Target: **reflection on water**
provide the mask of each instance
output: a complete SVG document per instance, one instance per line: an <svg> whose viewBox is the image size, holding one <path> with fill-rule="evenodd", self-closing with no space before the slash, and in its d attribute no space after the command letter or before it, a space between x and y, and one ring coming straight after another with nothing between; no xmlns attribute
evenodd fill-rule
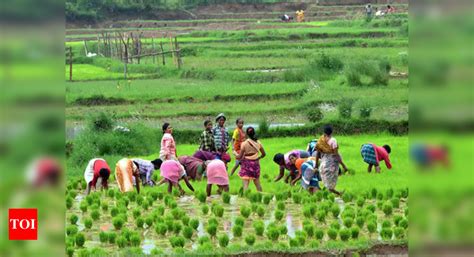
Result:
<svg viewBox="0 0 474 257"><path fill-rule="evenodd" d="M143 252L143 253L148 255L152 253L151 252L155 247L154 241L150 239L146 239L146 237L143 242L141 247Z"/></svg>

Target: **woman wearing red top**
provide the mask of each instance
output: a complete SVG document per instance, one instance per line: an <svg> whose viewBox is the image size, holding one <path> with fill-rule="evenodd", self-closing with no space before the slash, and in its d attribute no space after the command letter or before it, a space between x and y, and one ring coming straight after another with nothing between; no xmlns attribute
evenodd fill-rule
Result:
<svg viewBox="0 0 474 257"><path fill-rule="evenodd" d="M361 155L363 159L368 165L368 170L369 174L372 170L372 167L375 166L376 172L380 174L380 167L379 163L383 160L385 163L388 169L392 169L392 166L390 162L389 155L391 152L391 148L389 145L385 145L382 147L378 146L374 144L364 144L361 148Z"/></svg>
<svg viewBox="0 0 474 257"><path fill-rule="evenodd" d="M108 179L110 175L110 169L107 163L104 159L99 158L95 158L95 159L90 160L86 168L84 175L87 184L86 193L86 194L90 194L91 188L95 190L99 177L101 180L102 188L108 189Z"/></svg>

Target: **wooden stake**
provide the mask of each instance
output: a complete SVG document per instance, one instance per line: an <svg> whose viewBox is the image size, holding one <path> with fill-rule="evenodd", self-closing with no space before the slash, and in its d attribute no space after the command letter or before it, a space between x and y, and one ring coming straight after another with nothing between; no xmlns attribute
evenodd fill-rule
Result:
<svg viewBox="0 0 474 257"><path fill-rule="evenodd" d="M165 56L164 52L163 45L162 41L160 41L160 46L162 54L162 62L164 67L166 65L165 60Z"/></svg>
<svg viewBox="0 0 474 257"><path fill-rule="evenodd" d="M73 68L72 51L72 47L69 47L69 69L70 67L69 72L69 80L72 81L72 74Z"/></svg>
<svg viewBox="0 0 474 257"><path fill-rule="evenodd" d="M155 45L153 37L151 39L153 52L156 52ZM154 55L152 61L154 65L156 62L156 56Z"/></svg>
<svg viewBox="0 0 474 257"><path fill-rule="evenodd" d="M175 37L175 47L177 59L177 66L179 70L181 68L181 64L180 51L177 39L177 37Z"/></svg>
<svg viewBox="0 0 474 257"><path fill-rule="evenodd" d="M170 47L170 51L173 51L171 52L172 56L174 65L177 66L176 60L175 57L173 45L171 35L169 38Z"/></svg>

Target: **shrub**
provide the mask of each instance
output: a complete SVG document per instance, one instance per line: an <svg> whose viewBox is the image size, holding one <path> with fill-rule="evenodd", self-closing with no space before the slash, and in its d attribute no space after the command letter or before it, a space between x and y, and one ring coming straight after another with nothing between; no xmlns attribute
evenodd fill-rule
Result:
<svg viewBox="0 0 474 257"><path fill-rule="evenodd" d="M184 238L180 236L174 236L169 239L170 243L173 248L183 248L185 245L185 238Z"/></svg>
<svg viewBox="0 0 474 257"><path fill-rule="evenodd" d="M135 221L135 223L138 229L139 227L139 229L143 228L144 224L144 221L142 217L138 217Z"/></svg>
<svg viewBox="0 0 474 257"><path fill-rule="evenodd" d="M361 105L359 111L359 115L361 119L369 119L371 115L373 108L367 103L365 103Z"/></svg>
<svg viewBox="0 0 474 257"><path fill-rule="evenodd" d="M392 204L390 202L386 202L388 203L383 204L382 209L386 216L390 216L392 214L393 210Z"/></svg>
<svg viewBox="0 0 474 257"><path fill-rule="evenodd" d="M247 206L241 206L240 209L240 213L244 218L248 218L249 217L251 213L251 209Z"/></svg>
<svg viewBox="0 0 474 257"><path fill-rule="evenodd" d="M349 85L358 87L364 85L363 80L361 76L364 76L364 78L369 78L372 80L365 85L388 85L389 79L389 73L392 66L385 60L383 60L378 62L374 61L357 61L349 65L345 72L346 80Z"/></svg>
<svg viewBox="0 0 474 257"><path fill-rule="evenodd" d="M382 239L386 240L390 240L392 237L393 233L391 228L382 228L381 233L381 235Z"/></svg>
<svg viewBox="0 0 474 257"><path fill-rule="evenodd" d="M203 205L201 208L202 213L205 215L207 215L209 211L209 207L207 205Z"/></svg>
<svg viewBox="0 0 474 257"><path fill-rule="evenodd" d="M99 219L100 217L100 212L97 210L93 210L90 214L91 218L95 221Z"/></svg>
<svg viewBox="0 0 474 257"><path fill-rule="evenodd" d="M273 241L277 241L280 235L280 229L275 226L273 226L268 228L266 234L269 240Z"/></svg>
<svg viewBox="0 0 474 257"><path fill-rule="evenodd" d="M259 217L263 217L265 215L265 211L266 211L264 207L262 206L258 206L257 211L257 213Z"/></svg>
<svg viewBox="0 0 474 257"><path fill-rule="evenodd" d="M349 239L351 235L351 233L349 229L345 228L344 228L339 231L340 240L345 241L349 240Z"/></svg>
<svg viewBox="0 0 474 257"><path fill-rule="evenodd" d="M101 243L106 243L108 240L108 235L105 231L101 231L99 234L99 239Z"/></svg>
<svg viewBox="0 0 474 257"><path fill-rule="evenodd" d="M353 103L354 103L352 99L343 99L339 102L338 106L338 110L340 118L345 119L350 119L352 115L352 111ZM345 193L343 196L344 197Z"/></svg>
<svg viewBox="0 0 474 257"><path fill-rule="evenodd" d="M401 227L397 227L393 230L395 237L395 238L400 239L404 239L405 237L405 230Z"/></svg>
<svg viewBox="0 0 474 257"><path fill-rule="evenodd" d="M232 229L233 235L236 237L241 237L242 235L243 227L238 225L235 225Z"/></svg>
<svg viewBox="0 0 474 257"><path fill-rule="evenodd" d="M321 121L324 117L324 115L320 107L316 106L314 106L310 108L306 111L306 116L309 121L313 123L315 123Z"/></svg>
<svg viewBox="0 0 474 257"><path fill-rule="evenodd" d="M318 228L316 228L314 232L315 238L319 240L322 240L324 236L324 231L322 229Z"/></svg>
<svg viewBox="0 0 474 257"><path fill-rule="evenodd" d="M351 227L353 223L353 219L351 218L345 218L343 221L344 225L346 228L350 228Z"/></svg>
<svg viewBox="0 0 474 257"><path fill-rule="evenodd" d="M353 239L357 239L359 236L360 231L358 227L352 227L350 231L351 232L351 236Z"/></svg>
<svg viewBox="0 0 474 257"><path fill-rule="evenodd" d="M84 226L88 229L90 229L92 227L93 223L92 219L88 218L85 218L84 221Z"/></svg>
<svg viewBox="0 0 474 257"><path fill-rule="evenodd" d="M275 210L274 217L275 215L275 220L279 221L283 219L282 218L284 217L284 212L280 210Z"/></svg>
<svg viewBox="0 0 474 257"><path fill-rule="evenodd" d="M367 223L367 228L369 232L370 233L372 233L376 232L377 226L377 224L375 222L371 221Z"/></svg>
<svg viewBox="0 0 474 257"><path fill-rule="evenodd" d="M261 221L258 220L253 222L253 227L255 230L256 235L261 236L263 236L264 230L265 229L264 225L265 224Z"/></svg>
<svg viewBox="0 0 474 257"><path fill-rule="evenodd" d="M321 70L331 71L336 72L342 70L344 66L343 62L337 57L333 56L326 55L325 53L322 53L316 61L311 63L312 65Z"/></svg>
<svg viewBox="0 0 474 257"><path fill-rule="evenodd" d="M116 230L120 230L122 227L124 223L124 220L120 217L115 217L112 219L112 223L114 227Z"/></svg>
<svg viewBox="0 0 474 257"><path fill-rule="evenodd" d="M85 235L82 233L78 233L75 237L75 243L78 247L82 247L84 245L85 241Z"/></svg>
<svg viewBox="0 0 474 257"><path fill-rule="evenodd" d="M227 246L229 242L229 238L227 234L222 234L222 235L218 237L218 241L221 248L222 246L223 248L227 247Z"/></svg>
<svg viewBox="0 0 474 257"><path fill-rule="evenodd" d="M259 134L261 136L267 135L269 131L269 125L268 121L264 118L263 117L259 123L258 129L258 133L256 134Z"/></svg>
<svg viewBox="0 0 474 257"><path fill-rule="evenodd" d="M222 199L223 203L228 204L230 203L231 196L230 195L228 192L224 192L223 194L222 192Z"/></svg>
<svg viewBox="0 0 474 257"><path fill-rule="evenodd" d="M125 236L121 236L117 238L116 241L117 244L119 248L124 248L126 246L127 242L127 240Z"/></svg>
<svg viewBox="0 0 474 257"><path fill-rule="evenodd" d="M247 245L252 246L254 245L256 239L254 235L249 235L245 237L245 241Z"/></svg>
<svg viewBox="0 0 474 257"><path fill-rule="evenodd" d="M76 225L78 221L78 219L79 219L77 215L73 214L72 214L69 219L71 224L72 225Z"/></svg>
<svg viewBox="0 0 474 257"><path fill-rule="evenodd" d="M108 238L108 242L111 244L114 244L116 241L117 234L113 232L109 232L107 238Z"/></svg>
<svg viewBox="0 0 474 257"><path fill-rule="evenodd" d="M166 234L167 230L167 226L164 224L157 224L155 228L155 232L160 235L164 235L163 236Z"/></svg>
<svg viewBox="0 0 474 257"><path fill-rule="evenodd" d="M337 234L338 236L337 230L333 229L335 228L332 228L328 229L327 233L328 237L332 240L336 240L337 238Z"/></svg>
<svg viewBox="0 0 474 257"><path fill-rule="evenodd" d="M242 216L238 216L237 218L236 216L235 223L234 221L235 225L242 226L243 228L245 221L245 220Z"/></svg>
<svg viewBox="0 0 474 257"><path fill-rule="evenodd" d="M190 227L194 229L195 230L197 230L199 226L199 220L195 219L191 219L189 223Z"/></svg>
<svg viewBox="0 0 474 257"><path fill-rule="evenodd" d="M182 232L183 236L187 239L191 239L193 235L193 228L192 228L188 226L184 227L184 228Z"/></svg>
<svg viewBox="0 0 474 257"><path fill-rule="evenodd" d="M211 237L215 237L215 236L217 232L217 225L215 224L210 224L206 227L208 228L206 229L209 234Z"/></svg>

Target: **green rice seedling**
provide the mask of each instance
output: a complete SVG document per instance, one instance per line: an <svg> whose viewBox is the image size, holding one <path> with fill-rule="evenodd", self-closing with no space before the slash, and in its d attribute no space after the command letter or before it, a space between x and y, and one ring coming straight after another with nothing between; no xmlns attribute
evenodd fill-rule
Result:
<svg viewBox="0 0 474 257"><path fill-rule="evenodd" d="M263 203L266 205L268 205L271 201L273 199L273 195L271 194L269 195L265 195L263 198Z"/></svg>
<svg viewBox="0 0 474 257"><path fill-rule="evenodd" d="M234 222L235 224L236 225L241 226L243 227L245 222L245 218L241 216L237 216L239 217L236 217Z"/></svg>
<svg viewBox="0 0 474 257"><path fill-rule="evenodd" d="M256 203L251 203L251 212L253 213L257 213L257 210L259 205Z"/></svg>
<svg viewBox="0 0 474 257"><path fill-rule="evenodd" d="M131 246L137 247L140 246L141 240L141 238L139 234L138 233L134 233L130 236L130 240Z"/></svg>
<svg viewBox="0 0 474 257"><path fill-rule="evenodd" d="M182 223L178 222L180 221L175 221L173 224L173 232L177 235L181 232L182 228L183 228Z"/></svg>
<svg viewBox="0 0 474 257"><path fill-rule="evenodd" d="M285 210L285 203L281 201L280 201L278 202L277 203L277 209L283 211Z"/></svg>
<svg viewBox="0 0 474 257"><path fill-rule="evenodd" d="M280 231L278 227L274 226L270 227L270 225L268 229L267 228L266 236L267 236L269 240L274 241L274 242L277 241L280 235Z"/></svg>
<svg viewBox="0 0 474 257"><path fill-rule="evenodd" d="M218 221L214 216L212 219L211 217L208 221L208 224L213 224L217 226L218 226L219 222Z"/></svg>
<svg viewBox="0 0 474 257"><path fill-rule="evenodd" d="M362 197L358 197L356 203L358 207L363 207L364 203L365 203L365 199Z"/></svg>
<svg viewBox="0 0 474 257"><path fill-rule="evenodd" d="M73 205L73 198L71 197L67 197L66 200L66 205L67 209L71 209Z"/></svg>
<svg viewBox="0 0 474 257"><path fill-rule="evenodd" d="M394 192L393 188L388 188L386 192L386 196L388 200L389 199L393 197L394 193Z"/></svg>
<svg viewBox="0 0 474 257"><path fill-rule="evenodd" d="M408 220L405 218L399 221L399 226L405 229L409 228L408 227Z"/></svg>
<svg viewBox="0 0 474 257"><path fill-rule="evenodd" d="M408 217L409 211L408 207L406 207L404 211L405 218L406 217Z"/></svg>
<svg viewBox="0 0 474 257"><path fill-rule="evenodd" d="M159 195L157 191L151 191L149 194L151 198L152 199L154 200L152 201L156 201L158 199L158 195Z"/></svg>
<svg viewBox="0 0 474 257"><path fill-rule="evenodd" d="M181 218L181 220L184 226L188 226L190 221L189 215L188 217L185 213Z"/></svg>
<svg viewBox="0 0 474 257"><path fill-rule="evenodd" d="M265 227L263 222L259 220L255 220L257 221L254 221L252 225L255 231L255 234L258 236L263 236L265 228Z"/></svg>
<svg viewBox="0 0 474 257"><path fill-rule="evenodd" d="M289 243L290 247L299 247L299 241L295 238L289 238Z"/></svg>
<svg viewBox="0 0 474 257"><path fill-rule="evenodd" d="M227 234L223 234L218 237L218 240L220 247L224 248L228 246L229 242L229 238Z"/></svg>
<svg viewBox="0 0 474 257"><path fill-rule="evenodd" d="M197 230L199 226L199 220L195 219L191 219L189 222L190 227L194 229L195 230Z"/></svg>
<svg viewBox="0 0 474 257"><path fill-rule="evenodd" d="M78 219L79 219L77 215L73 214L72 214L69 219L69 220L71 224L72 225L76 225L78 221Z"/></svg>
<svg viewBox="0 0 474 257"><path fill-rule="evenodd" d="M66 248L66 253L68 257L73 257L75 249L74 251L74 247L70 247L70 246Z"/></svg>
<svg viewBox="0 0 474 257"><path fill-rule="evenodd" d="M155 207L155 210L158 216L163 216L165 211L165 207L163 205L159 205Z"/></svg>
<svg viewBox="0 0 474 257"><path fill-rule="evenodd" d="M300 246L304 246L306 242L306 240L308 237L306 233L307 232L301 231L296 231L295 234L295 238L298 242L299 247Z"/></svg>
<svg viewBox="0 0 474 257"><path fill-rule="evenodd" d="M380 201L384 199L384 197L383 193L379 192L378 191L376 198L376 199Z"/></svg>
<svg viewBox="0 0 474 257"><path fill-rule="evenodd" d="M88 208L88 206L87 202L83 202L85 201L81 202L79 209L80 207L80 209L83 213L87 212Z"/></svg>
<svg viewBox="0 0 474 257"><path fill-rule="evenodd" d="M158 235L162 235L162 236L166 235L166 233L168 229L169 228L165 225L167 224L157 224L155 227L155 231Z"/></svg>
<svg viewBox="0 0 474 257"><path fill-rule="evenodd" d="M120 230L122 227L124 223L124 220L120 217L115 217L112 219L112 223L114 227L116 230Z"/></svg>
<svg viewBox="0 0 474 257"><path fill-rule="evenodd" d="M212 237L215 237L217 232L217 225L215 224L209 224L206 229L207 233Z"/></svg>
<svg viewBox="0 0 474 257"><path fill-rule="evenodd" d="M101 243L105 243L108 242L108 233L104 231L101 231L99 234L99 239Z"/></svg>
<svg viewBox="0 0 474 257"><path fill-rule="evenodd" d="M405 230L401 227L395 227L393 231L396 239L404 239L405 237Z"/></svg>
<svg viewBox="0 0 474 257"><path fill-rule="evenodd" d="M334 218L337 218L338 217L340 213L340 209L338 205L336 204L334 204L331 208L331 210L330 210Z"/></svg>
<svg viewBox="0 0 474 257"><path fill-rule="evenodd" d="M264 217L266 211L264 207L262 206L258 206L257 211L258 216L262 218L263 217Z"/></svg>
<svg viewBox="0 0 474 257"><path fill-rule="evenodd" d="M172 238L171 236L169 240L171 245L174 248L183 248L185 245L185 238L184 238L180 236L173 236Z"/></svg>
<svg viewBox="0 0 474 257"><path fill-rule="evenodd" d="M376 209L376 207L372 204L369 205L365 208L368 210L372 213L374 213Z"/></svg>
<svg viewBox="0 0 474 257"><path fill-rule="evenodd" d="M248 218L249 217L251 213L251 209L247 206L241 206L240 209L240 213L244 218Z"/></svg>
<svg viewBox="0 0 474 257"><path fill-rule="evenodd" d="M119 248L124 248L127 244L128 240L123 236L119 236L116 240L116 242Z"/></svg>
<svg viewBox="0 0 474 257"><path fill-rule="evenodd" d="M194 229L188 226L187 226L185 227L184 228L182 232L183 236L187 239L191 239L193 235L194 230L192 230Z"/></svg>
<svg viewBox="0 0 474 257"><path fill-rule="evenodd" d="M135 223L138 229L142 229L144 225L144 219L142 217L138 217L135 221Z"/></svg>
<svg viewBox="0 0 474 257"><path fill-rule="evenodd" d="M145 209L145 211L148 210L149 206L148 202L143 202L141 205L144 211Z"/></svg>
<svg viewBox="0 0 474 257"><path fill-rule="evenodd" d="M115 232L109 232L107 238L108 238L108 242L111 244L115 244L117 235Z"/></svg>
<svg viewBox="0 0 474 257"><path fill-rule="evenodd" d="M327 232L328 237L332 240L336 240L337 238L338 233L336 229L332 228L329 228Z"/></svg>
<svg viewBox="0 0 474 257"><path fill-rule="evenodd" d="M367 224L367 229L369 232L371 234L375 232L376 232L377 226L377 224L375 222L371 221L370 220Z"/></svg>
<svg viewBox="0 0 474 257"><path fill-rule="evenodd" d="M346 203L350 203L353 199L353 195L349 192L345 192L342 197L343 201Z"/></svg>
<svg viewBox="0 0 474 257"><path fill-rule="evenodd" d="M400 215L394 215L393 218L393 224L394 222L395 226L399 226L400 221L404 218Z"/></svg>
<svg viewBox="0 0 474 257"><path fill-rule="evenodd" d="M359 237L360 229L357 227L352 227L350 231L351 231L351 236L353 239L357 239Z"/></svg>
<svg viewBox="0 0 474 257"><path fill-rule="evenodd" d="M151 216L147 216L149 217L146 217L144 221L146 222L144 223L148 226L146 227L151 227L153 224L153 218Z"/></svg>
<svg viewBox="0 0 474 257"><path fill-rule="evenodd" d="M90 204L90 209L93 210L99 210L100 207L99 204L98 204L94 202L91 206Z"/></svg>
<svg viewBox="0 0 474 257"><path fill-rule="evenodd" d="M89 194L91 195L87 195L85 198L86 201L88 205L92 205L93 204L93 200L94 200L93 194Z"/></svg>
<svg viewBox="0 0 474 257"><path fill-rule="evenodd" d="M219 217L223 217L224 212L224 208L222 206L218 205L216 205L214 209L213 207L213 212L215 216Z"/></svg>
<svg viewBox="0 0 474 257"><path fill-rule="evenodd" d="M262 201L262 194L258 192L251 192L249 195L249 199L251 203L261 203Z"/></svg>
<svg viewBox="0 0 474 257"><path fill-rule="evenodd" d="M84 221L84 226L88 229L90 229L92 227L93 223L92 219L88 218L85 218Z"/></svg>
<svg viewBox="0 0 474 257"><path fill-rule="evenodd" d="M234 227L233 225L232 232L235 238L236 237L240 237L242 236L243 228L242 226L236 225Z"/></svg>
<svg viewBox="0 0 474 257"><path fill-rule="evenodd" d="M109 205L107 201L103 201L105 202L102 202L101 207L101 209L105 212L109 211L108 210Z"/></svg>
<svg viewBox="0 0 474 257"><path fill-rule="evenodd" d="M66 235L68 236L72 236L76 234L77 234L78 230L78 227L75 225L68 225L66 228Z"/></svg>
<svg viewBox="0 0 474 257"><path fill-rule="evenodd" d="M92 210L90 214L91 218L95 221L97 221L100 217L100 212L97 210Z"/></svg>
<svg viewBox="0 0 474 257"><path fill-rule="evenodd" d="M313 215L314 214L313 209L309 206L304 206L303 209L303 214L305 218L311 218Z"/></svg>
<svg viewBox="0 0 474 257"><path fill-rule="evenodd" d="M224 192L223 194L222 192L222 199L223 203L228 204L230 203L231 197L229 193L228 192Z"/></svg>
<svg viewBox="0 0 474 257"><path fill-rule="evenodd" d="M390 201L394 209L395 208L399 208L400 206L400 200L399 198L395 198L395 197L390 200Z"/></svg>
<svg viewBox="0 0 474 257"><path fill-rule="evenodd" d="M336 229L336 230L340 230L340 226L341 227L338 221L334 220L336 221L333 221L330 225L330 227Z"/></svg>
<svg viewBox="0 0 474 257"><path fill-rule="evenodd" d="M392 238L393 232L391 228L382 228L381 232L380 233L380 234L382 238L382 239L387 240L391 240Z"/></svg>
<svg viewBox="0 0 474 257"><path fill-rule="evenodd" d="M342 241L348 241L350 239L351 235L351 231L349 229L345 228L344 228L339 231L339 236Z"/></svg>
<svg viewBox="0 0 474 257"><path fill-rule="evenodd" d="M247 245L252 246L253 246L256 240L255 236L253 235L249 235L245 237L245 241Z"/></svg>
<svg viewBox="0 0 474 257"><path fill-rule="evenodd" d="M288 234L288 229L286 225L281 225L279 226L280 234L281 235L283 236Z"/></svg>
<svg viewBox="0 0 474 257"><path fill-rule="evenodd" d="M141 211L140 208L136 207L138 208L135 208L132 212L132 214L135 220L137 218L141 215Z"/></svg>
<svg viewBox="0 0 474 257"><path fill-rule="evenodd" d="M85 235L83 233L79 233L77 234L76 234L75 238L75 242L76 246L81 247L85 244Z"/></svg>
<svg viewBox="0 0 474 257"><path fill-rule="evenodd" d="M284 217L284 212L280 210L275 210L274 214L275 220L279 221L283 219L282 218Z"/></svg>
<svg viewBox="0 0 474 257"><path fill-rule="evenodd" d="M115 190L113 189L109 189L107 192L108 197L113 198L114 198L115 194Z"/></svg>
<svg viewBox="0 0 474 257"><path fill-rule="evenodd" d="M356 220L356 224L359 228L363 228L365 222L365 218L361 217L357 217Z"/></svg>
<svg viewBox="0 0 474 257"><path fill-rule="evenodd" d="M349 217L347 219L346 217L343 221L344 225L346 228L350 228L353 224L353 219Z"/></svg>
<svg viewBox="0 0 474 257"><path fill-rule="evenodd" d="M316 239L321 240L324 238L324 231L320 228L316 228L314 232L315 237Z"/></svg>
<svg viewBox="0 0 474 257"><path fill-rule="evenodd" d="M202 215L207 215L209 212L209 206L207 205L202 205L201 210L201 212L204 214Z"/></svg>
<svg viewBox="0 0 474 257"><path fill-rule="evenodd" d="M113 217L116 217L119 213L119 209L117 207L113 207L110 211L110 215Z"/></svg>
<svg viewBox="0 0 474 257"><path fill-rule="evenodd" d="M390 216L392 214L393 210L392 204L389 202L388 202L384 204L383 205L382 209L384 213L386 216Z"/></svg>
<svg viewBox="0 0 474 257"><path fill-rule="evenodd" d="M307 237L312 237L314 236L315 226L312 224L308 222L309 223L303 224L303 229L306 233L309 236Z"/></svg>
<svg viewBox="0 0 474 257"><path fill-rule="evenodd" d="M317 215L317 220L322 223L325 223L326 213L324 210L321 210L317 212L316 217Z"/></svg>
<svg viewBox="0 0 474 257"><path fill-rule="evenodd" d="M302 198L303 197L299 194L293 194L292 197L294 203L297 204L301 204Z"/></svg>
<svg viewBox="0 0 474 257"><path fill-rule="evenodd" d="M211 239L207 236L205 235L198 238L198 244L201 245L208 243L212 242L211 241Z"/></svg>

